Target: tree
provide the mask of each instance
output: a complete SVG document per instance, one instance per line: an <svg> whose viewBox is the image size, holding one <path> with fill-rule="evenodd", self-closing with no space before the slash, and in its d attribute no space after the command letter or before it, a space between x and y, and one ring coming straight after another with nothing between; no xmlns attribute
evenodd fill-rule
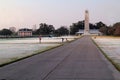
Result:
<svg viewBox="0 0 120 80"><path fill-rule="evenodd" d="M120 22L116 23L113 25L114 31L114 35L116 36L120 36Z"/></svg>
<svg viewBox="0 0 120 80"><path fill-rule="evenodd" d="M95 29L100 29L102 27L107 27L106 23L105 25L102 21L95 23L96 27Z"/></svg>
<svg viewBox="0 0 120 80"><path fill-rule="evenodd" d="M107 29L107 35L114 35L114 33L115 29L111 26L110 25Z"/></svg>
<svg viewBox="0 0 120 80"><path fill-rule="evenodd" d="M55 30L54 26L52 25L50 25L48 26L49 30L49 34L54 34Z"/></svg>
<svg viewBox="0 0 120 80"><path fill-rule="evenodd" d="M73 23L70 27L70 33L73 35L75 35L77 31L78 32L81 28L83 31L84 27L84 21L78 21L77 23Z"/></svg>
<svg viewBox="0 0 120 80"><path fill-rule="evenodd" d="M58 36L68 35L69 34L69 30L64 26L61 26L61 27L56 30L55 29L55 34Z"/></svg>
<svg viewBox="0 0 120 80"><path fill-rule="evenodd" d="M99 31L105 35L107 35L107 30L108 30L106 26L104 26L100 28Z"/></svg>
<svg viewBox="0 0 120 80"><path fill-rule="evenodd" d="M35 31L37 32L33 32L37 34L46 35L53 34L55 30L54 26L53 25L49 25L45 23L41 23L39 29Z"/></svg>
<svg viewBox="0 0 120 80"><path fill-rule="evenodd" d="M91 23L89 23L90 30L91 29L97 29L95 25Z"/></svg>
<svg viewBox="0 0 120 80"><path fill-rule="evenodd" d="M12 35L12 31L11 31L8 29L3 29L0 31L0 35L9 36L7 35Z"/></svg>

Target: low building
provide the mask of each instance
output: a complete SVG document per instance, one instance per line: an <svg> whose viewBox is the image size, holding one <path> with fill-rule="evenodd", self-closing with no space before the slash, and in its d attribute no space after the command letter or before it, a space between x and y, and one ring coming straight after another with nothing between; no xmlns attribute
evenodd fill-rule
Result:
<svg viewBox="0 0 120 80"><path fill-rule="evenodd" d="M98 29L90 29L89 32L91 35L100 35L101 34ZM84 30L79 30L76 34L76 35L80 35L84 34Z"/></svg>
<svg viewBox="0 0 120 80"><path fill-rule="evenodd" d="M27 37L32 36L32 29L22 28L24 29L19 29L18 34L18 36L23 37Z"/></svg>

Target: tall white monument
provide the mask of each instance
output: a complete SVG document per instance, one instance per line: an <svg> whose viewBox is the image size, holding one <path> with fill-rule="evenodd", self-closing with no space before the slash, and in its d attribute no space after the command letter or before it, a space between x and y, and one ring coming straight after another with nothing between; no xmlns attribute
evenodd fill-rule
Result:
<svg viewBox="0 0 120 80"><path fill-rule="evenodd" d="M85 21L84 26L85 24L84 31L84 35L90 35L89 26L89 13L87 9L85 12Z"/></svg>

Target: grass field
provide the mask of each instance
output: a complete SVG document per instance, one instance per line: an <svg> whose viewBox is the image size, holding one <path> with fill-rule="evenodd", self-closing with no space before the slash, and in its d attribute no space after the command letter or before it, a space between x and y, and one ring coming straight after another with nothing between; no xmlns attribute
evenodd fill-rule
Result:
<svg viewBox="0 0 120 80"><path fill-rule="evenodd" d="M14 61L21 58L29 56L35 54L39 52L45 51L49 49L60 45L63 44L63 43L61 38L65 38L64 43L67 42L66 39L67 37L68 42L73 40L78 37L74 36L65 36L63 37L54 37L50 38L48 37L44 37L42 38L42 42L40 45L39 40L38 38L22 38L6 39L0 39L0 65L8 62Z"/></svg>
<svg viewBox="0 0 120 80"><path fill-rule="evenodd" d="M114 64L116 65L119 70L120 70L120 37L104 36L95 36L97 37L92 37L92 38L102 50L106 55L113 63Z"/></svg>

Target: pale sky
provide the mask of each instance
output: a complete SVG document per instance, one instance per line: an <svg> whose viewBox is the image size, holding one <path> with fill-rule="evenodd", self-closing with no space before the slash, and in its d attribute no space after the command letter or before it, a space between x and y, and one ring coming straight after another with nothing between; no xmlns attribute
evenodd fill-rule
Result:
<svg viewBox="0 0 120 80"><path fill-rule="evenodd" d="M4 28L8 28L13 26L17 28L22 28L26 27L28 28L32 28L32 26L36 24L37 26L41 23L45 23L54 25L54 27L59 28L57 27L64 26L68 26L68 27L73 23L77 22L78 21L84 20L84 14L86 9L89 10L90 20L91 23L95 23L101 21L108 25L111 25L116 22L120 22L120 0L0 0L0 29Z"/></svg>

